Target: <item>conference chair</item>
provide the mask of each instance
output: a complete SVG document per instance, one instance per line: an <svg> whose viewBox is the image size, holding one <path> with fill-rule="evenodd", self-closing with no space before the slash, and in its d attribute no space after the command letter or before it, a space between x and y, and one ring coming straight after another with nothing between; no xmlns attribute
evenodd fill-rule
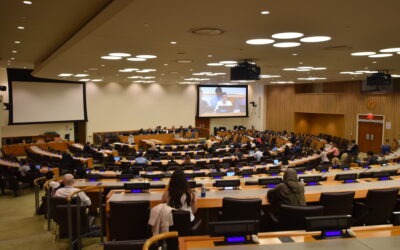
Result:
<svg viewBox="0 0 400 250"><path fill-rule="evenodd" d="M54 213L52 220L58 225L58 238L64 238L68 237L68 205L56 205ZM90 229L89 224L88 208L84 206L79 206L80 216L80 231L81 235L88 233ZM72 230L74 240L77 236L77 214L78 216L77 209L77 205L71 205Z"/></svg>
<svg viewBox="0 0 400 250"><path fill-rule="evenodd" d="M283 231L288 230L305 230L305 217L315 216L319 216L323 215L323 206L320 205L316 206L297 206L281 205L278 212L278 218L272 214L270 214L272 220L275 224L277 230Z"/></svg>
<svg viewBox="0 0 400 250"><path fill-rule="evenodd" d="M257 198L251 199L240 199L228 197L223 197L222 208L220 215L220 220L226 221L233 220L260 220L262 213L262 200Z"/></svg>
<svg viewBox="0 0 400 250"><path fill-rule="evenodd" d="M173 210L172 213L173 219L173 223L174 225L169 227L169 231L177 231L179 234L179 236L187 236L194 235L195 233L198 229L202 222L201 220L195 222L193 225L190 219L190 213L189 211L179 210ZM178 239L176 238L169 238L171 239L166 239L167 247L167 249L178 249Z"/></svg>
<svg viewBox="0 0 400 250"><path fill-rule="evenodd" d="M122 201L110 202L110 215L109 219L110 239L118 241L123 240L130 240L143 239L148 238L149 234L148 222L149 218L150 208L150 202L147 200L139 200L137 201Z"/></svg>
<svg viewBox="0 0 400 250"><path fill-rule="evenodd" d="M389 189L383 189L369 190L366 198L364 202L356 202L354 208L354 217L357 225L368 225L387 224L391 218L394 209L397 201L396 197L399 192L399 188L391 188Z"/></svg>
<svg viewBox="0 0 400 250"><path fill-rule="evenodd" d="M120 241L108 241L104 243L104 250L142 250L142 248L144 244L147 239L141 239L143 240L138 240Z"/></svg>
<svg viewBox="0 0 400 250"><path fill-rule="evenodd" d="M323 206L324 207L323 214L324 215L351 215L352 213L353 204L355 192L354 191L350 191L348 192L337 192L321 193L319 204Z"/></svg>

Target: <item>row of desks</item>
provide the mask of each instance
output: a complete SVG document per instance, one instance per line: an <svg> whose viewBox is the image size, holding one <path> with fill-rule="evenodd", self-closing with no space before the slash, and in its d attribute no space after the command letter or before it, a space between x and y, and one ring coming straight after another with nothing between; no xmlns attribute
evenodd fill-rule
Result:
<svg viewBox="0 0 400 250"><path fill-rule="evenodd" d="M356 236L352 238L341 238L321 240L316 240L313 236L319 235L319 232L291 231L263 233L259 233L258 236L260 242L257 244L235 245L219 246L218 249L223 250L227 249L244 250L258 250L262 249L275 250L309 250L318 249L341 250L345 249L360 250L398 250L400 245L400 226L385 225L381 226L354 227L352 229ZM215 248L214 242L218 241L222 241L224 237L212 237L207 235L205 236L191 236L179 238L179 250L202 250ZM285 243L284 240L289 240L289 243Z"/></svg>

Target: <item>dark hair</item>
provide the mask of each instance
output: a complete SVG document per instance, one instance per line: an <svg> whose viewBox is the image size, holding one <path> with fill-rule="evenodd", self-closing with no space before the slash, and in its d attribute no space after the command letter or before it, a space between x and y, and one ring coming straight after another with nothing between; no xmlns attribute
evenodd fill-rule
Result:
<svg viewBox="0 0 400 250"><path fill-rule="evenodd" d="M186 194L186 203L189 207L190 206L192 201L192 194L189 185L187 181L183 170L181 169L177 169L179 170L175 170L170 179L168 190L169 196L169 200L168 205L174 208L178 209L182 207L182 204L181 199L183 194Z"/></svg>

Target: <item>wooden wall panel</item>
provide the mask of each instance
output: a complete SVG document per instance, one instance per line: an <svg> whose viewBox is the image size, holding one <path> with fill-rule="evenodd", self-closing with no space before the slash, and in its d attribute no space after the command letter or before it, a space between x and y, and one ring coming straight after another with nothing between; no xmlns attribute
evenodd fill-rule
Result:
<svg viewBox="0 0 400 250"><path fill-rule="evenodd" d="M266 107L265 120L266 128L279 131L283 130L292 131L294 130L294 98L295 100L294 87L292 86L266 86L265 91Z"/></svg>
<svg viewBox="0 0 400 250"><path fill-rule="evenodd" d="M286 86L267 86L265 94L267 105L265 110L266 118L266 129L295 131L295 127L300 131L307 130L306 126L310 126L303 121L301 126L296 121L295 112L308 113L331 114L343 115L344 119L344 127L342 130L343 137L350 139L356 139L357 121L357 115L371 113L375 115L384 115L385 122L391 122L391 129L384 129L384 139L400 138L400 93L382 94L381 95L361 93L361 81L354 81L350 82L343 82L344 92L335 94L295 94L294 85Z"/></svg>

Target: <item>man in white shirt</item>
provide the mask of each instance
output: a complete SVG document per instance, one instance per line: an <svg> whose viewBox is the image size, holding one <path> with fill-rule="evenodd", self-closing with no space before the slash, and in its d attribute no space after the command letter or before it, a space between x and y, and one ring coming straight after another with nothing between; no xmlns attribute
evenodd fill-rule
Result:
<svg viewBox="0 0 400 250"><path fill-rule="evenodd" d="M255 148L255 152L254 155L259 163L259 161L260 161L263 155L263 154L262 150L260 150L257 148Z"/></svg>
<svg viewBox="0 0 400 250"><path fill-rule="evenodd" d="M70 194L80 189L76 188L75 188L72 186L75 180L74 181L74 176L70 174L67 174L63 176L63 182L65 186L61 188L58 189L55 193L55 197L67 198ZM89 197L83 192L80 192L77 194L80 200L82 205L86 206L90 206L91 205L91 201Z"/></svg>

